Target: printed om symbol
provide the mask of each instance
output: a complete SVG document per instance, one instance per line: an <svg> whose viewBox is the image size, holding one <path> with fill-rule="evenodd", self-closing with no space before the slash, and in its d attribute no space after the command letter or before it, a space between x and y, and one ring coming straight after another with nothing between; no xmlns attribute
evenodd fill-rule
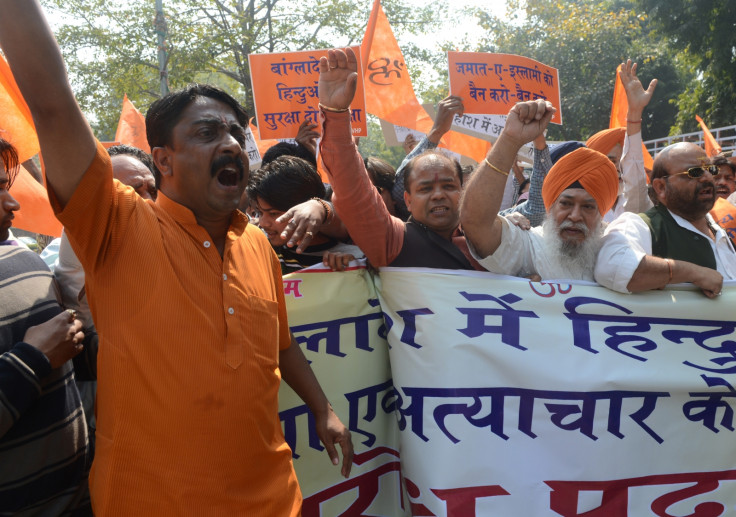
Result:
<svg viewBox="0 0 736 517"><path fill-rule="evenodd" d="M393 84L391 80L392 73L396 79L401 79L401 73L406 65L398 60L394 60L392 64L389 58L383 57L373 61L368 65L368 69L373 72L369 76L369 80L374 83L379 85L386 86Z"/></svg>

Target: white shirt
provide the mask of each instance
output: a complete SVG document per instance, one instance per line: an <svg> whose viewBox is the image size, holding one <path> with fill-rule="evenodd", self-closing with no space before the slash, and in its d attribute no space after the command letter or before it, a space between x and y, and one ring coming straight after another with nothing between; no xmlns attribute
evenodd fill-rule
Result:
<svg viewBox="0 0 736 517"><path fill-rule="evenodd" d="M593 281L593 271L586 272L581 278L579 271L574 275L559 262L550 260L545 246L542 226L534 227L527 231L522 229L502 218L502 232L501 243L494 253L486 257L479 257L471 242L468 239L468 247L473 257L485 268L494 273L522 277L528 277L537 273L543 280L575 278L585 280Z"/></svg>
<svg viewBox="0 0 736 517"><path fill-rule="evenodd" d="M620 163L621 167L623 189L614 207L605 214L603 218L604 222L611 222L624 212L643 213L653 206L647 192L646 173L643 156L641 132L631 135L626 134Z"/></svg>
<svg viewBox="0 0 736 517"><path fill-rule="evenodd" d="M632 213L624 213L609 225L604 234L603 245L599 253L595 271L595 280L600 284L618 292L629 293L627 287L643 256L652 255L652 241L650 228L639 215ZM707 217L712 229L716 230L715 241L698 230L688 221L670 211L670 213L679 226L703 236L710 244L716 259L717 271L727 280L736 279L736 255L725 231L716 224L708 213Z"/></svg>
<svg viewBox="0 0 736 517"><path fill-rule="evenodd" d="M67 309L73 309L77 311L77 317L82 321L85 328L92 328L94 324L88 302L86 296L82 291L85 283L85 272L79 260L73 250L65 232L63 232L59 242L59 253L53 269L54 275L60 287L63 304Z"/></svg>

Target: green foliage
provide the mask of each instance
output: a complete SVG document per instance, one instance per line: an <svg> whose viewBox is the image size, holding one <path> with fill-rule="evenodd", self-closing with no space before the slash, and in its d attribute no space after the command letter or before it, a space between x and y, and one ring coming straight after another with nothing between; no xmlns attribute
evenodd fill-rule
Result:
<svg viewBox="0 0 736 517"><path fill-rule="evenodd" d="M168 33L166 40L168 79L172 90L194 81L214 83L222 86L237 98L253 113L248 54L300 50L359 44L362 39L373 0L314 0L299 2L283 0L164 0ZM143 113L160 94L154 2L105 2L101 0L42 0L46 8L64 14L67 21L56 32L78 101L90 120L100 139L113 139L124 92ZM438 22L431 8L416 8L405 5L402 0L384 0L383 6L391 20L402 20L393 29L413 33L431 30ZM421 55L421 51L412 48L413 55Z"/></svg>
<svg viewBox="0 0 736 517"><path fill-rule="evenodd" d="M399 167L406 154L401 146L396 146L390 147L386 144L379 121L376 117L369 115L367 120L368 122L368 136L360 139L359 146L359 150L362 156L380 158L388 162L396 169Z"/></svg>
<svg viewBox="0 0 736 517"><path fill-rule="evenodd" d="M673 62L673 57L664 45L653 45L649 37L648 18L645 13L635 10L631 2L532 0L521 2L514 0L509 4L515 14L509 17L510 21L498 19L481 10L475 13L488 34L487 38L479 43L477 50L517 54L535 59L559 69L563 126L551 126L549 138L559 140L585 140L595 132L608 127L615 79L615 70L619 63L629 58L639 63L639 75L645 87L654 76L660 80L655 95L645 113L644 134L653 137L665 134L674 121L675 113L668 101L681 90L681 79Z"/></svg>
<svg viewBox="0 0 736 517"><path fill-rule="evenodd" d="M508 0L508 14L498 19L482 8L452 15L445 0L418 8L402 0L381 1L399 41L420 102L436 103L448 93L446 50L505 52L529 57L560 69L564 126L551 128L550 139L583 139L608 126L616 66L627 57L639 62L639 75L646 87L653 76L660 80L653 99L645 113L643 129L645 138L661 137L669 133L696 130L694 115L698 112L712 128L736 122L736 29L736 1L726 0ZM168 32L166 41L168 80L172 89L194 81L214 83L226 88L253 113L247 54L352 45L361 43L373 0L163 0ZM154 2L106 2L102 0L41 0L47 9L63 14L66 21L56 32L77 98L100 138L108 141L114 137L124 92L143 112L160 94ZM469 13L485 31L481 38L460 35L451 29L470 22L461 15ZM374 155L401 153L400 148L389 150L364 143ZM431 36L433 46L422 45Z"/></svg>
<svg viewBox="0 0 736 517"><path fill-rule="evenodd" d="M688 84L681 92L677 99L679 109L673 133L696 131L698 127L694 117L698 113L711 128L736 124L736 88L734 84L736 76L736 3L731 0L637 0L637 4L648 13L652 24L656 31L655 35L679 52L683 68L689 76Z"/></svg>

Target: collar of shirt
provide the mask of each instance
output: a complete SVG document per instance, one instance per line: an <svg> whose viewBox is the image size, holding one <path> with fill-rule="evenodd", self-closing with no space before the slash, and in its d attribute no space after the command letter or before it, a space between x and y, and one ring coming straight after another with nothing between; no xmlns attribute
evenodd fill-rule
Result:
<svg viewBox="0 0 736 517"><path fill-rule="evenodd" d="M192 211L186 207L168 198L164 193L159 191L156 202L157 206L172 217L175 221L184 226L193 225L199 226ZM229 235L234 231L234 237L241 236L249 224L247 216L239 210L233 210L230 222Z"/></svg>
<svg viewBox="0 0 736 517"><path fill-rule="evenodd" d="M714 241L710 236L705 234L699 230L691 223L680 216L668 210L677 224L684 228L703 236L713 245ZM706 214L706 218L709 226L714 233L716 243L723 239L723 238L728 239L726 232L714 221L710 214Z"/></svg>

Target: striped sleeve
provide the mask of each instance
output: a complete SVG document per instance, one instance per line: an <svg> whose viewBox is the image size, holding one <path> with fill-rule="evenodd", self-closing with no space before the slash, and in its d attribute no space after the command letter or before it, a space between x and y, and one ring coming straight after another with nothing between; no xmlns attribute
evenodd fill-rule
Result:
<svg viewBox="0 0 736 517"><path fill-rule="evenodd" d="M4 436L41 394L42 390L40 380L51 372L51 365L44 354L29 344L20 342L7 352L0 355L0 437Z"/></svg>

